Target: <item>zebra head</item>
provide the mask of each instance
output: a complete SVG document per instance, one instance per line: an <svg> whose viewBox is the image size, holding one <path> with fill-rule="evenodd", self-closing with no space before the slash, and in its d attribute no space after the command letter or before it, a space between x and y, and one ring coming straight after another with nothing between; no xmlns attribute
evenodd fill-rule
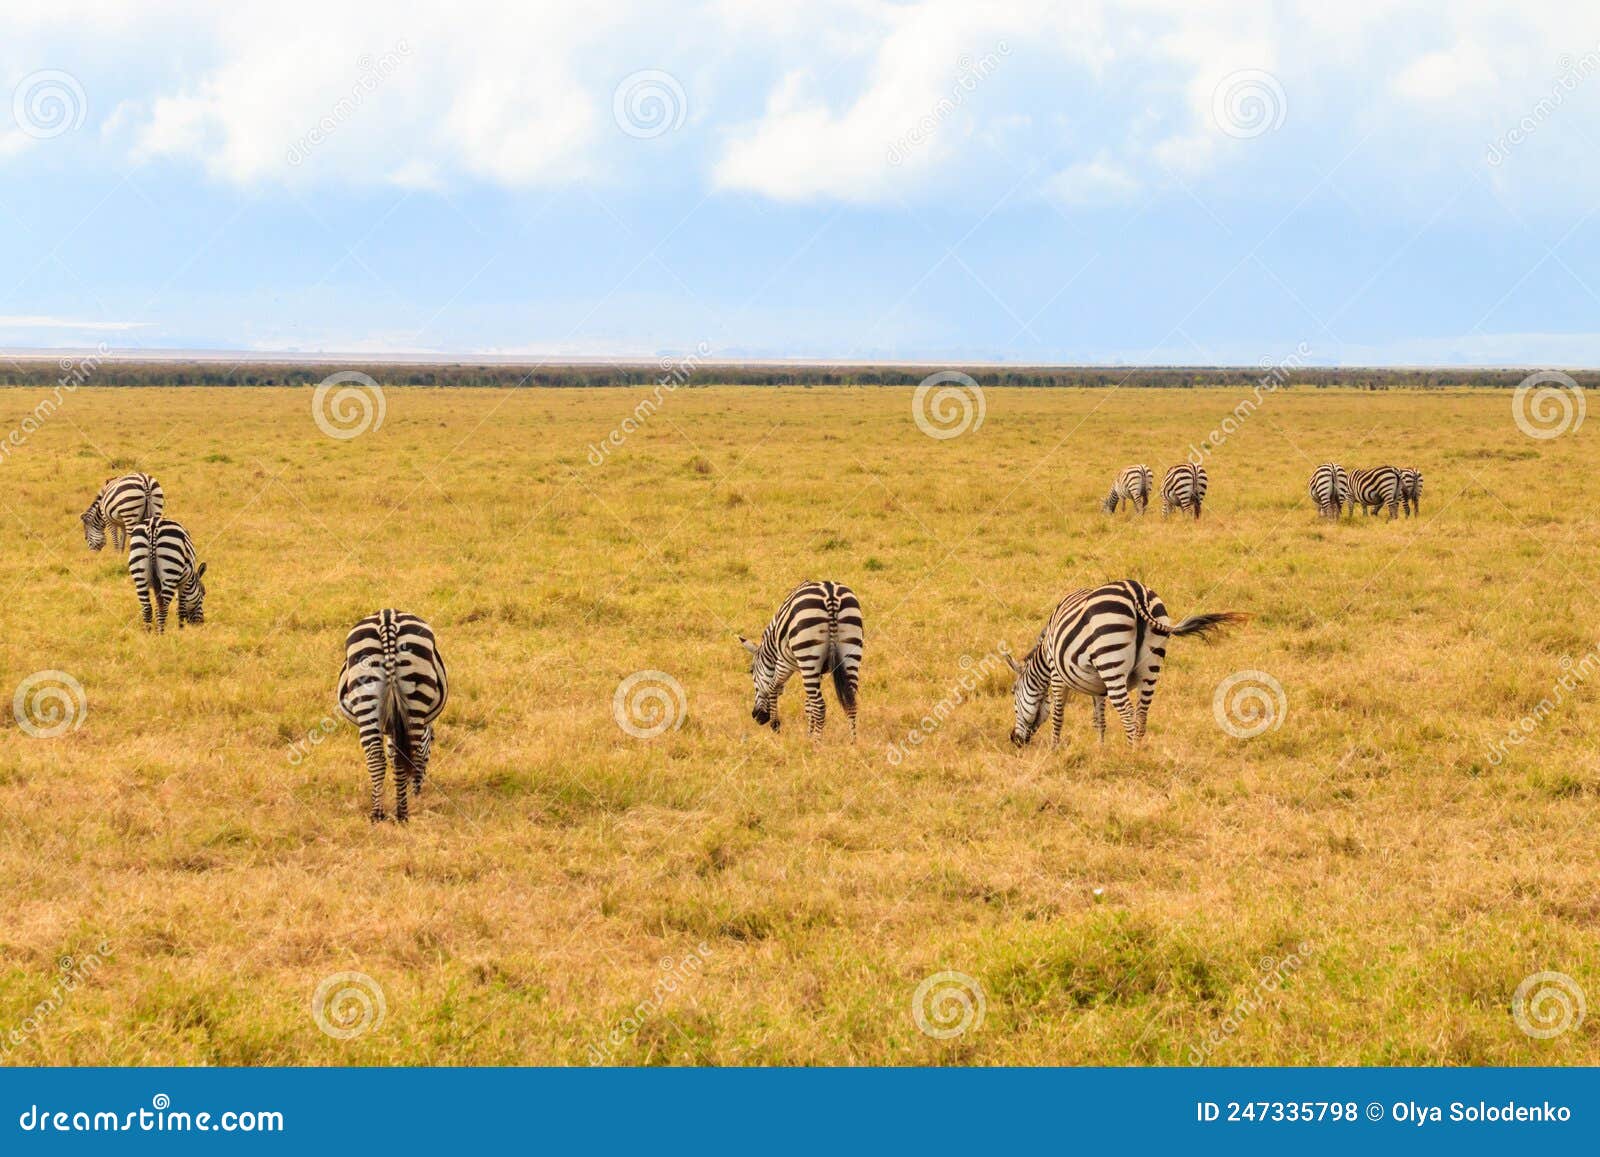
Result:
<svg viewBox="0 0 1600 1157"><path fill-rule="evenodd" d="M81 516L87 546L93 551L101 551L106 543L106 524L97 498Z"/></svg>
<svg viewBox="0 0 1600 1157"><path fill-rule="evenodd" d="M192 573L182 581L180 589L180 623L187 623L191 625L201 625L204 621L203 605L206 593L204 584L202 580L208 564L202 563Z"/></svg>
<svg viewBox="0 0 1600 1157"><path fill-rule="evenodd" d="M751 655L751 671L754 693L753 719L761 726L769 725L776 731L781 725L775 713L777 692L775 658L764 654L764 649L741 635L739 639L741 644Z"/></svg>
<svg viewBox="0 0 1600 1157"><path fill-rule="evenodd" d="M1015 724L1010 734L1011 741L1018 747L1026 746L1042 723L1045 701L1043 673L1034 671L1040 647L1037 643L1020 665L1008 652L1004 657L1016 676L1013 693L1015 717Z"/></svg>

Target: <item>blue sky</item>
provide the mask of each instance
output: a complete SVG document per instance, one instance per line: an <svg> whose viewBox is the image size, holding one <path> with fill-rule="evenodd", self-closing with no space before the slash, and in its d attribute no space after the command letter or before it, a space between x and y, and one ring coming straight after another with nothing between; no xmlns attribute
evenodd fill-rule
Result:
<svg viewBox="0 0 1600 1157"><path fill-rule="evenodd" d="M1454 4L1434 16L1379 3L834 4L572 5L248 4L224 13L203 5L64 1L45 12L6 0L0 100L0 346L328 352L650 357L708 346L721 356L959 361L1273 364L1303 349L1323 364L1600 365L1600 10L1591 4Z"/></svg>

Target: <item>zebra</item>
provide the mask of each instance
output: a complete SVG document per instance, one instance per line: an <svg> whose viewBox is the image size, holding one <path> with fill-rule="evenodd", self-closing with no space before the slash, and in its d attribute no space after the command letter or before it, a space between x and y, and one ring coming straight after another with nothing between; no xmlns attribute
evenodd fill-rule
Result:
<svg viewBox="0 0 1600 1157"><path fill-rule="evenodd" d="M1319 465L1311 477L1309 489L1320 516L1339 518L1348 504L1353 514L1354 505L1351 495L1350 474L1343 467L1331 462Z"/></svg>
<svg viewBox="0 0 1600 1157"><path fill-rule="evenodd" d="M1402 505L1406 516L1420 513L1420 498L1423 482L1423 477L1420 471L1414 468L1405 467L1399 469Z"/></svg>
<svg viewBox="0 0 1600 1157"><path fill-rule="evenodd" d="M1208 482L1205 469L1197 463L1186 462L1171 467L1165 474L1161 490L1162 498L1162 513L1164 517L1174 510L1192 510L1195 519L1199 520Z"/></svg>
<svg viewBox="0 0 1600 1157"><path fill-rule="evenodd" d="M822 677L831 674L838 701L848 716L852 743L856 740L859 672L864 646L863 618L860 603L851 588L831 581L804 581L787 595L762 633L759 645L741 635L738 640L750 654L755 703L751 715L758 724L780 730L776 703L788 679L798 670L804 685L808 736L819 739L825 722L825 705L821 689Z"/></svg>
<svg viewBox="0 0 1600 1157"><path fill-rule="evenodd" d="M1153 476L1151 470L1143 463L1124 468L1116 477L1110 493L1102 504L1104 512L1114 514L1121 503L1126 503L1142 514L1145 510L1153 489Z"/></svg>
<svg viewBox="0 0 1600 1157"><path fill-rule="evenodd" d="M148 631L152 626L152 602L154 606L154 628L157 634L164 632L169 607L176 602L180 630L185 623L197 626L204 622L203 606L206 592L203 579L208 564L196 562L195 548L188 532L177 522L157 516L145 522L137 523L129 530L127 566L141 605L143 624Z"/></svg>
<svg viewBox="0 0 1600 1157"><path fill-rule="evenodd" d="M396 822L408 822L408 786L412 795L420 795L430 756L434 723L446 703L448 688L446 669L431 627L416 615L385 608L358 621L346 637L346 657L337 683L337 705L341 716L358 727L370 781L370 820L375 823L387 820L382 797L386 766L385 750L395 770Z"/></svg>
<svg viewBox="0 0 1600 1157"><path fill-rule="evenodd" d="M1401 472L1395 468L1388 465L1351 471L1351 487L1352 503L1358 503L1368 515L1375 514L1379 508L1387 507L1389 520L1397 518L1402 492Z"/></svg>
<svg viewBox="0 0 1600 1157"><path fill-rule="evenodd" d="M1246 620L1249 616L1236 611L1191 616L1173 625L1160 598L1137 580L1124 580L1072 592L1056 607L1022 664L1007 654L1006 659L1017 677L1013 689L1015 724L1010 737L1018 748L1027 745L1042 723L1048 704L1054 744L1059 744L1066 696L1072 690L1093 697L1094 723L1102 743L1105 737L1105 703L1108 698L1119 715L1130 747L1145 736L1147 715L1165 655L1167 637L1205 635L1226 625Z"/></svg>
<svg viewBox="0 0 1600 1157"><path fill-rule="evenodd" d="M148 473L133 473L108 479L86 511L81 516L87 546L95 552L105 547L108 528L111 534L113 547L120 552L133 527L161 515L164 509L164 493L159 483Z"/></svg>

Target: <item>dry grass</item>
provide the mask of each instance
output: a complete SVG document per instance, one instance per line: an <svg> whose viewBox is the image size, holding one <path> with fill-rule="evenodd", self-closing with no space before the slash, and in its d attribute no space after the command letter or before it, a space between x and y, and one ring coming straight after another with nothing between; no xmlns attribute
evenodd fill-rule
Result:
<svg viewBox="0 0 1600 1157"><path fill-rule="evenodd" d="M383 429L343 443L318 433L307 390L80 391L1 466L4 689L42 668L72 672L89 696L83 727L51 740L0 727L1 1034L25 1020L55 982L57 958L109 942L105 965L7 1054L8 1063L579 1063L650 994L666 959L706 949L705 960L613 1053L620 1063L1183 1063L1215 1031L1214 1063L1600 1063L1596 1018L1550 1041L1527 1037L1508 1011L1520 980L1543 969L1567 973L1600 1000L1595 686L1579 686L1497 765L1486 751L1596 645L1600 490L1591 431L1540 443L1518 433L1506 394L1278 393L1214 454L1206 520L1104 518L1096 507L1116 466L1174 463L1238 402L1224 391L990 392L981 430L934 442L911 422L909 390L680 391L598 469L586 457L646 392L390 392ZM1068 589L1130 575L1154 587L1174 614L1245 609L1257 617L1213 646L1175 641L1142 752L1094 744L1086 700L1072 702L1063 749L1009 747L1009 679L989 673L935 734L897 765L886 754L999 640L1022 647ZM358 743L345 726L293 763L290 744L328 716L346 628L382 604L431 619L453 673L430 788L409 828L367 824ZM757 631L787 587L806 576L845 580L862 597L868 630L860 744L848 746L837 710L820 747L807 744L795 686L781 736L756 729L736 630ZM206 627L145 638L121 560L85 551L76 516L108 473L134 465L155 472L210 565ZM1420 520L1319 523L1304 487L1323 458L1418 464L1428 477ZM687 720L654 741L631 738L611 718L614 688L642 668L667 671L687 690ZM320 979L344 969L370 974L387 998L383 1024L348 1042L319 1032L308 1007ZM983 1025L947 1041L919 1033L910 1012L918 982L944 968L977 977L987 1002ZM1283 726L1253 739L1230 738L1212 717L1213 688L1241 669L1266 670L1286 689ZM1265 956L1282 962L1303 943L1307 952L1231 1031ZM32 391L1 391L9 414L33 409Z"/></svg>

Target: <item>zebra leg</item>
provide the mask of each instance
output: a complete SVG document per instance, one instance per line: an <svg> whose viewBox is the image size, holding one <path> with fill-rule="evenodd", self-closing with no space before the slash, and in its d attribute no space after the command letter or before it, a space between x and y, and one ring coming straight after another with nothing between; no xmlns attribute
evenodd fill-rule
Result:
<svg viewBox="0 0 1600 1157"><path fill-rule="evenodd" d="M1063 679L1052 679L1048 690L1052 729L1052 747L1059 747L1064 714L1066 695L1066 685Z"/></svg>
<svg viewBox="0 0 1600 1157"><path fill-rule="evenodd" d="M1134 716L1134 740L1142 741L1145 737L1148 712L1152 701L1155 689L1155 678L1146 677L1140 689L1138 701Z"/></svg>
<svg viewBox="0 0 1600 1157"><path fill-rule="evenodd" d="M1106 701L1104 695L1095 695L1093 699L1093 709L1094 723L1098 736L1099 742L1103 744L1105 739L1106 725L1105 705Z"/></svg>
<svg viewBox="0 0 1600 1157"><path fill-rule="evenodd" d="M366 759L370 789L370 820L375 823L382 822L388 818L383 805L383 785L386 772L385 753L385 738L377 731L376 708L374 704L374 718L362 726L361 740Z"/></svg>
<svg viewBox="0 0 1600 1157"><path fill-rule="evenodd" d="M414 751L412 795L419 799L431 753L432 734L431 725L424 725L421 737Z"/></svg>
<svg viewBox="0 0 1600 1157"><path fill-rule="evenodd" d="M814 739L820 738L825 724L826 707L821 688L821 673L814 676L808 674L803 676L808 736Z"/></svg>
<svg viewBox="0 0 1600 1157"><path fill-rule="evenodd" d="M164 633L165 626L168 610L168 604L163 592L158 589L155 593L156 634Z"/></svg>
<svg viewBox="0 0 1600 1157"><path fill-rule="evenodd" d="M140 589L137 593L140 600L143 626L146 631L151 631L153 624L151 598L148 589Z"/></svg>
<svg viewBox="0 0 1600 1157"><path fill-rule="evenodd" d="M1136 739L1136 728L1135 711L1129 695L1125 677L1115 682L1107 681L1107 696L1116 710L1123 725L1128 744L1134 746Z"/></svg>

